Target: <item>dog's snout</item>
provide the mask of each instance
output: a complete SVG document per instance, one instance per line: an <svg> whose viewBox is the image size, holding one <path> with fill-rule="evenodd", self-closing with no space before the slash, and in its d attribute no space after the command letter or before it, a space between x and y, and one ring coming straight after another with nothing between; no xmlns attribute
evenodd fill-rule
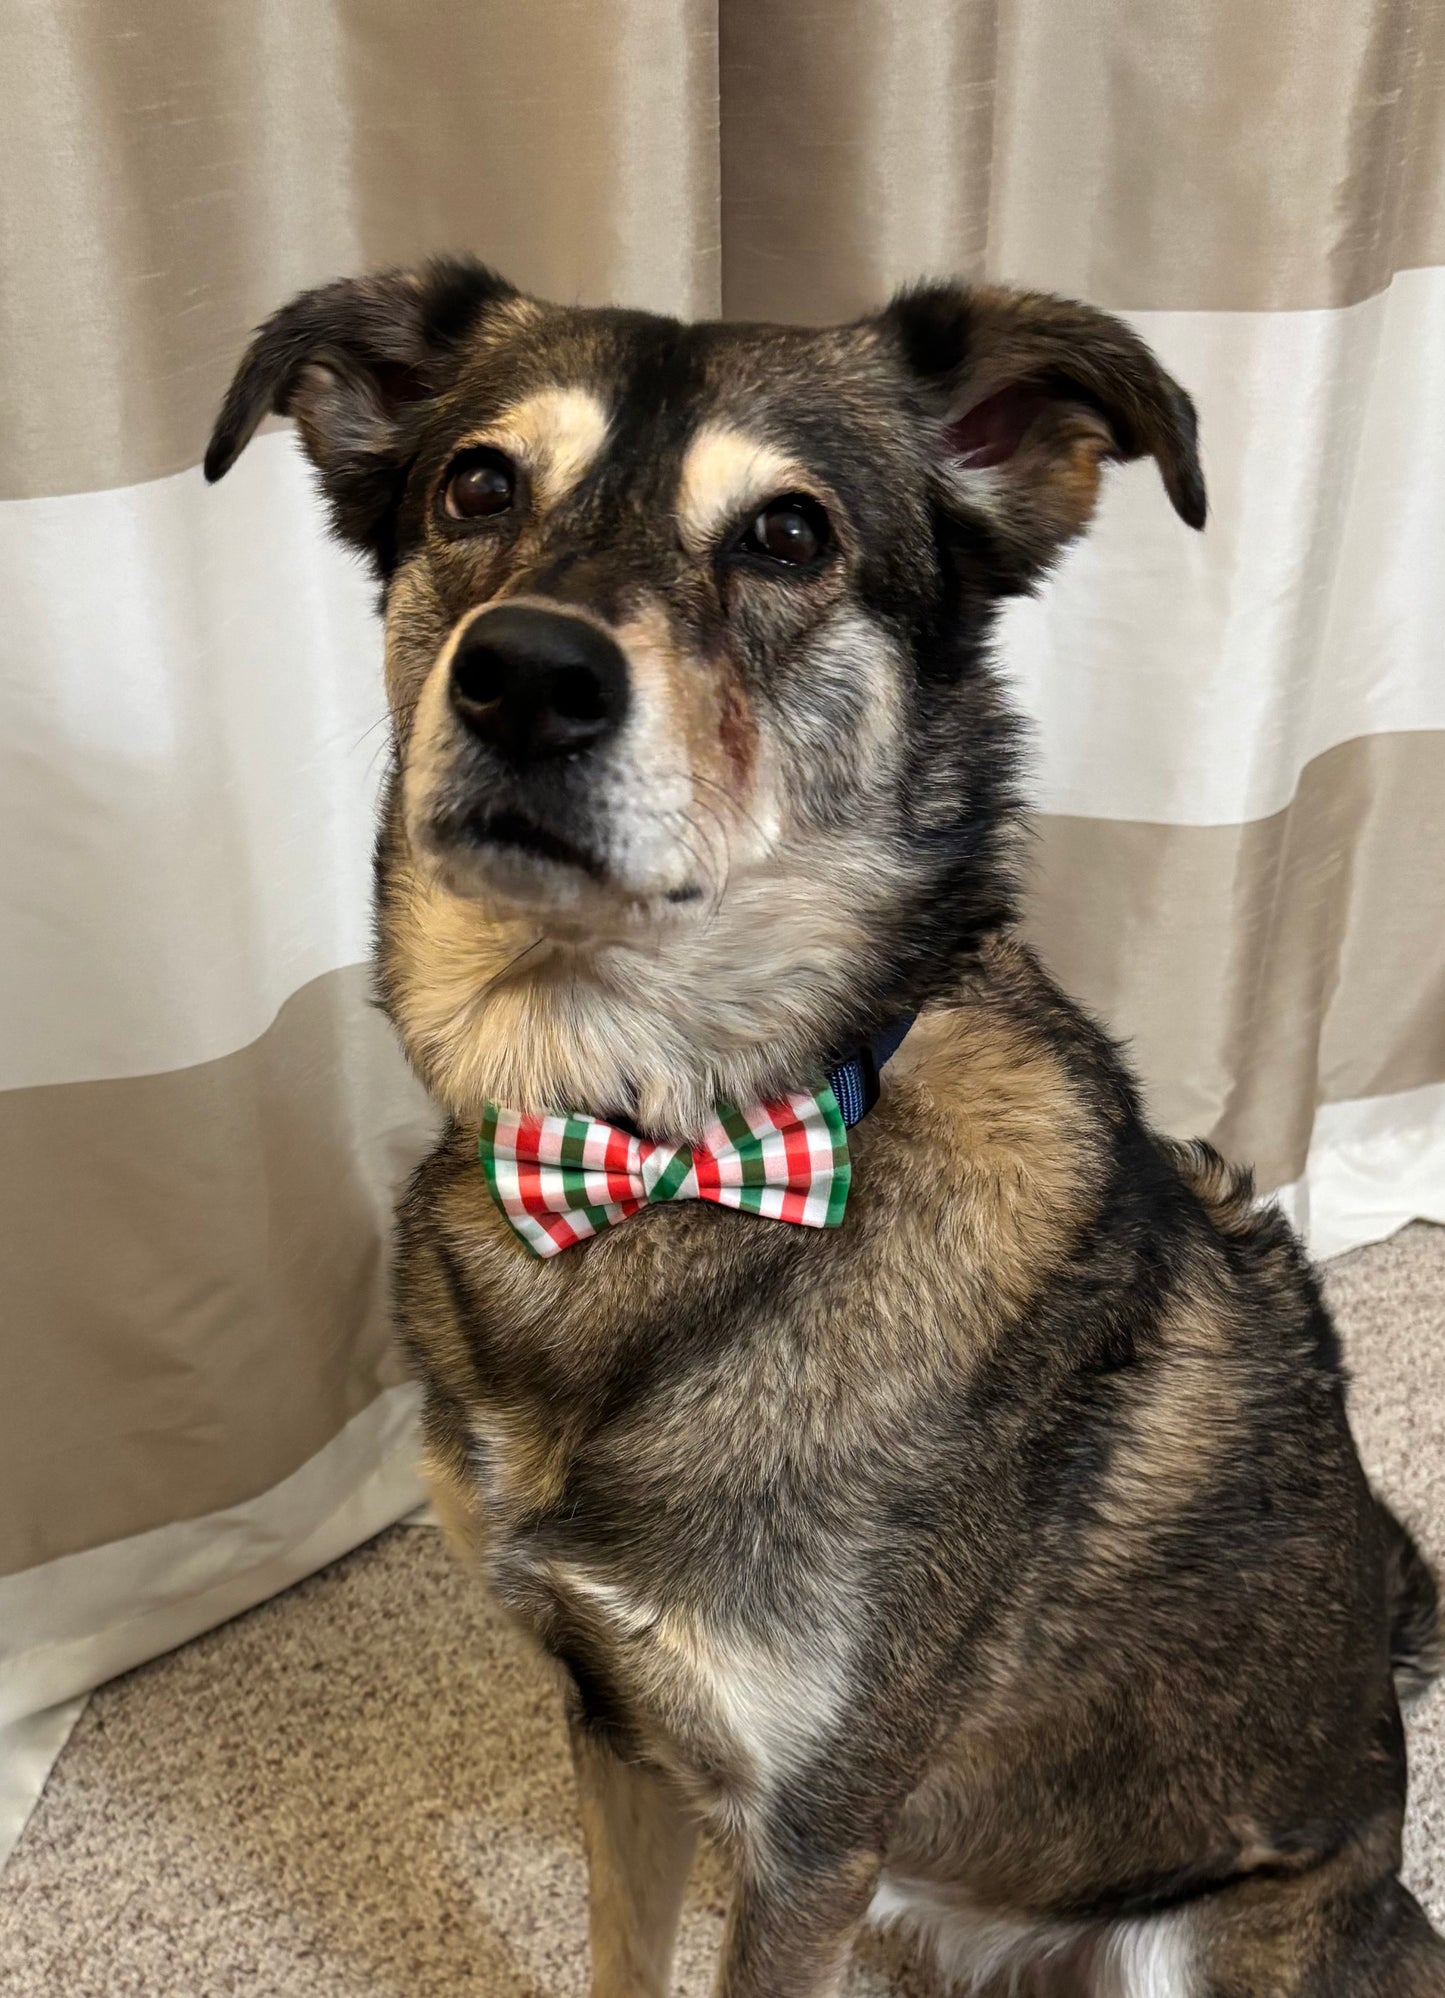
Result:
<svg viewBox="0 0 1445 1998"><path fill-rule="evenodd" d="M628 699L628 671L621 650L605 632L582 618L537 607L504 605L481 613L462 634L451 663L450 694L454 710L468 730L516 767L592 749L616 732L625 717Z"/></svg>

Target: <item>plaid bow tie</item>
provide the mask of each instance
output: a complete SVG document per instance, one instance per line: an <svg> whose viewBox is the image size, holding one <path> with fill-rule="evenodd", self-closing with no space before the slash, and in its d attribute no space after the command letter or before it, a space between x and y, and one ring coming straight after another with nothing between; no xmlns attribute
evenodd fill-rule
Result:
<svg viewBox="0 0 1445 1998"><path fill-rule="evenodd" d="M491 1196L525 1245L542 1258L585 1240L652 1203L696 1199L811 1227L836 1227L843 1219L851 1173L844 1119L832 1087L825 1083L816 1094L801 1092L742 1111L722 1106L697 1144L654 1143L586 1115L527 1117L487 1104L478 1149Z"/></svg>

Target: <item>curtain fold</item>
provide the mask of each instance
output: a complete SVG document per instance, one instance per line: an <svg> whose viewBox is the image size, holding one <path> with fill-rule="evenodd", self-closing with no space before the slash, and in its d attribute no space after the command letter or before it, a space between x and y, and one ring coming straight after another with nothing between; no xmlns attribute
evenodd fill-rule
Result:
<svg viewBox="0 0 1445 1998"><path fill-rule="evenodd" d="M383 733L378 640L366 578L331 545L293 439L273 428L214 493L197 471L210 420L250 326L297 288L351 270L464 248L550 296L787 321L853 314L924 273L1011 280L1084 296L1129 316L1199 401L1214 515L1203 538L1183 533L1146 465L1113 474L1096 529L1039 600L1009 611L1001 657L1034 724L1038 828L1028 921L1060 979L1132 1043L1156 1119L1253 1161L1324 1254L1445 1203L1445 161L1445 0L1213 0L792 0L264 1L239 9L168 0L14 0L0 24L0 602L0 1182L0 1295L0 1812L1 1850L68 1718L40 1713L328 1560L411 1506L409 1402L386 1337L384 1242L394 1185L425 1144L432 1116L366 997L367 866Z"/></svg>
<svg viewBox="0 0 1445 1998"><path fill-rule="evenodd" d="M719 300L716 10L712 0L536 0L427 5L405 0L249 0L245 6L196 5L193 0L12 0L0 25L0 248L0 338L8 360L0 385L0 497L49 495L131 485L194 466L246 331L296 290L341 273L459 247L485 254L519 283L565 299L630 298L685 315L717 312Z"/></svg>
<svg viewBox="0 0 1445 1998"><path fill-rule="evenodd" d="M1266 8L1248 0L838 0L723 0L720 35L724 308L730 316L807 320L856 312L892 284L935 270L994 277L1086 298L1117 311L1295 311L1352 303L1381 291L1397 270L1445 263L1445 43L1438 0L1277 0Z"/></svg>

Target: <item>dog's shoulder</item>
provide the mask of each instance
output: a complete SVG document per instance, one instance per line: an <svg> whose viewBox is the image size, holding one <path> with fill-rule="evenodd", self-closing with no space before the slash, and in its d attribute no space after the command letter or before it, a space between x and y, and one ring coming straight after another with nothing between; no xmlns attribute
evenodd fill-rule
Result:
<svg viewBox="0 0 1445 1998"><path fill-rule="evenodd" d="M1219 1418L1213 1433L1226 1434L1219 1398L1231 1394L1239 1406L1286 1405L1315 1381L1333 1405L1345 1380L1338 1343L1308 1258L1282 1213L1257 1199L1250 1170L1227 1162L1204 1140L1180 1141L1151 1129L1124 1051L1087 1014L1060 991L1027 948L1007 932L987 943L946 1004L925 1013L904 1048L889 1114L860 1136L861 1225L866 1226L870 1175L894 1184L912 1170L911 1207L923 1225L896 1230L932 1272L940 1298L975 1299L992 1347L1013 1353L1041 1386L1038 1366L1115 1379L1112 1397L1145 1425L1210 1430L1201 1396ZM1184 1400L1151 1393L1161 1369Z"/></svg>
<svg viewBox="0 0 1445 1998"><path fill-rule="evenodd" d="M890 1068L883 1103L854 1135L856 1219L861 1233L907 1237L933 1268L943 1291L962 1282L997 1318L1010 1319L1108 1219L1119 1180L1130 1180L1135 1199L1149 1192L1165 1201L1178 1187L1173 1165L1150 1144L1128 1069L1114 1042L1063 994L1016 935L1007 929L986 940L943 998L923 1011ZM871 1228L872 1208L895 1204L889 1190L901 1187L907 1214L885 1214L883 1229Z"/></svg>

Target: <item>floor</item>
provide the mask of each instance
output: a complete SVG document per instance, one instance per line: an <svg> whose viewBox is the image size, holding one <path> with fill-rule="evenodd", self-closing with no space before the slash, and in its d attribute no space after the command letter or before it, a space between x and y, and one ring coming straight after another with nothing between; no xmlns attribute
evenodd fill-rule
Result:
<svg viewBox="0 0 1445 1998"><path fill-rule="evenodd" d="M554 1694L541 1670L425 1528L398 1528L274 1602L101 1690L82 1719L0 1884L0 1992L31 1998L220 1998L580 1998L585 1989L583 1872ZM1445 1554L1445 1229L1416 1228L1334 1264L1327 1279L1356 1375L1353 1410L1367 1466L1439 1557ZM1445 1924L1445 1687L1417 1707L1412 1723L1413 1796L1406 1874L1439 1923ZM721 1920L722 1881L705 1865L690 1898L677 1988L702 1998ZM848 1998L920 1998L933 1987L886 1942L869 1942Z"/></svg>

